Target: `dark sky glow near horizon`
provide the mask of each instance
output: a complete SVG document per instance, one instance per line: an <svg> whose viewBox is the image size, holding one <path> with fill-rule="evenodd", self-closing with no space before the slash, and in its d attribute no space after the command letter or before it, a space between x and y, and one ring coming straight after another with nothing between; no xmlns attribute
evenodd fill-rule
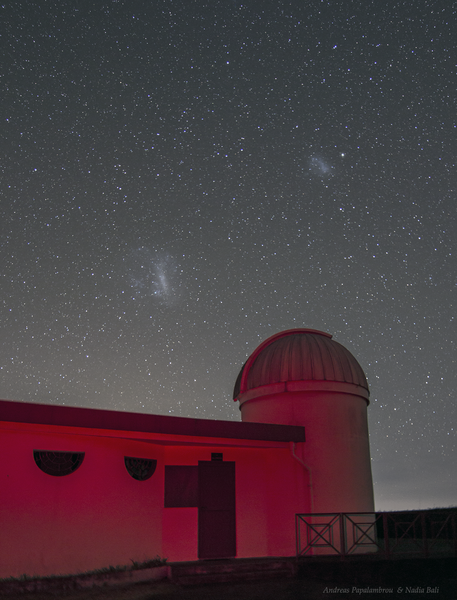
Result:
<svg viewBox="0 0 457 600"><path fill-rule="evenodd" d="M0 8L3 65L1 115L1 319L0 398L202 418L239 419L238 407L230 397L242 363L261 341L284 328L307 327L327 331L357 357L370 382L369 425L377 510L457 505L456 410L456 128L456 4L436 1L348 0L296 2L178 1L89 1L10 2Z"/></svg>

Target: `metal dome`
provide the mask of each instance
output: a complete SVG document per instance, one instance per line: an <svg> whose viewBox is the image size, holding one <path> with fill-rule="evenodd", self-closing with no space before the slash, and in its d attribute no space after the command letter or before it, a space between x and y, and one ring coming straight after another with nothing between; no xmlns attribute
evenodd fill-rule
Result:
<svg viewBox="0 0 457 600"><path fill-rule="evenodd" d="M361 367L355 358L344 346L333 340L331 334L311 329L293 329L277 333L260 344L243 366L238 376L234 390L234 400L238 399L239 395L256 388L281 382L304 381L320 381L349 383L362 387L369 393L367 379Z"/></svg>

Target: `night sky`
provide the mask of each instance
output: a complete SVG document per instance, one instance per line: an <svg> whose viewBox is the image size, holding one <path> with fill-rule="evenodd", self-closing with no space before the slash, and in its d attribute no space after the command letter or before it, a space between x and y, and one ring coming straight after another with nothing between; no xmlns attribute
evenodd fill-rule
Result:
<svg viewBox="0 0 457 600"><path fill-rule="evenodd" d="M326 331L353 353L367 374L371 390L369 422L377 510L457 505L455 308L456 304L457 6L454 2L371 0L300 1L168 0L92 2L91 0L7 2L0 10L2 54L1 149L1 313L0 398L192 417L239 420L241 414L232 399L233 386L243 362L262 340L283 329L306 327Z"/></svg>

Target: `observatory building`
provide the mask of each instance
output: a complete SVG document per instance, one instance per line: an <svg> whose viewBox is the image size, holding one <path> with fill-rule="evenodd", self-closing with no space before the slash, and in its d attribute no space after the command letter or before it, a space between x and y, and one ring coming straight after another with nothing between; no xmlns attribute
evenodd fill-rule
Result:
<svg viewBox="0 0 457 600"><path fill-rule="evenodd" d="M276 334L259 345L242 368L235 385L234 396L239 402L243 422L269 423L304 426L306 433L306 443L300 445L296 453L307 472L308 504L310 512L369 512L374 510L374 505L367 418L367 406L369 402L369 390L365 374L354 356L327 333L306 329L293 329Z"/></svg>
<svg viewBox="0 0 457 600"><path fill-rule="evenodd" d="M296 550L295 514L309 513L374 512L367 419L369 392L365 374L354 356L327 333L309 329L293 329L275 334L256 348L239 372L234 391L234 400L240 404L241 422L196 419L0 400L0 479L2 487L0 502L0 577L76 573L165 556L170 562L235 557L295 556Z"/></svg>

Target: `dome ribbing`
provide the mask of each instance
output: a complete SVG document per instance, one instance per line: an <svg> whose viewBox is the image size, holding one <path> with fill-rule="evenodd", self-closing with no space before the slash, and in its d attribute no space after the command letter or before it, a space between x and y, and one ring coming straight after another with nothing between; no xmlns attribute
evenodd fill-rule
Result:
<svg viewBox="0 0 457 600"><path fill-rule="evenodd" d="M361 367L355 358L344 346L333 340L331 335L320 331L309 329L294 329L281 332L269 338L259 345L242 368L238 376L234 390L234 399L244 392L263 386L282 382L303 381L318 381L339 382L353 384L361 387L368 391L368 385L366 377Z"/></svg>

